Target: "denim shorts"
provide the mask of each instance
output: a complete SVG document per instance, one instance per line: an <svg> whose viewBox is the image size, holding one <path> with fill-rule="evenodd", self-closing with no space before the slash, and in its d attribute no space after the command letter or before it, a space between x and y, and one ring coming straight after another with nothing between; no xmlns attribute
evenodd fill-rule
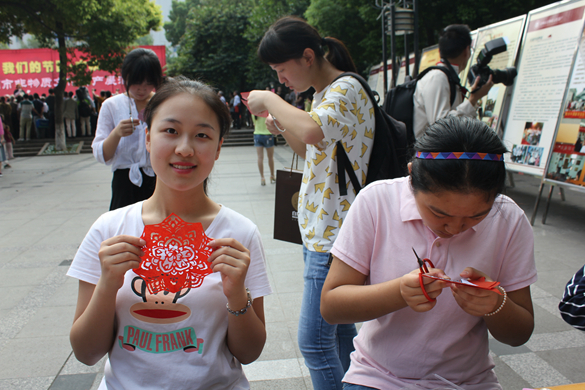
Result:
<svg viewBox="0 0 585 390"><path fill-rule="evenodd" d="M254 146L259 147L263 147L267 148L274 147L274 136L272 135L254 134Z"/></svg>

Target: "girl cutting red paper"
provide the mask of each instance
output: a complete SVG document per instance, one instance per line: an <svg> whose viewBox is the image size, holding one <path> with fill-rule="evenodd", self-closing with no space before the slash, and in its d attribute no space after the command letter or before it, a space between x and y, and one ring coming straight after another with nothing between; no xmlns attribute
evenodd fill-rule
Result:
<svg viewBox="0 0 585 390"><path fill-rule="evenodd" d="M345 389L371 389L398 390L415 384L428 389L442 387L437 375L467 390L502 389L493 370L494 364L489 354L488 333L501 342L514 346L522 345L530 338L534 325L530 286L536 279L532 230L522 210L509 198L501 194L505 187L504 145L493 131L480 121L450 116L431 125L415 145L416 154L409 166L410 177L375 182L360 192L346 218L332 250L334 258L321 295L321 313L329 323L365 322L354 341L355 351L351 356L351 365L344 378ZM412 246L425 262L420 270L413 258ZM442 279L462 279L458 283Z"/></svg>

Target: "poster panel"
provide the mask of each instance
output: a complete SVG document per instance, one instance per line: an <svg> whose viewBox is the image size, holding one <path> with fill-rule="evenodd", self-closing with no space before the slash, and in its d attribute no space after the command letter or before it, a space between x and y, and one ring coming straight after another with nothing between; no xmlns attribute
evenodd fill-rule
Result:
<svg viewBox="0 0 585 390"><path fill-rule="evenodd" d="M581 38L578 51L564 99L563 110L556 133L554 145L546 169L546 178L548 182L556 182L579 186L585 189L585 173L583 169L585 161L585 33Z"/></svg>
<svg viewBox="0 0 585 390"><path fill-rule="evenodd" d="M420 73L429 67L434 66L440 61L440 55L438 45L434 45L423 49L422 52L419 69L419 73Z"/></svg>
<svg viewBox="0 0 585 390"><path fill-rule="evenodd" d="M477 40L478 34L478 30L473 30L470 34L472 41L470 46L471 56L465 68L461 73L460 71L460 84L465 87L469 87L466 84L467 75L471 66L473 62L472 62L475 51Z"/></svg>
<svg viewBox="0 0 585 390"><path fill-rule="evenodd" d="M558 122L564 95L577 46L582 33L585 13L585 0L559 2L530 12L527 18L519 62L518 73L514 87L507 123L505 125L504 142L511 152L511 156L506 155L506 166L508 170L543 177Z"/></svg>
<svg viewBox="0 0 585 390"><path fill-rule="evenodd" d="M0 95L12 95L18 83L26 93L48 94L48 89L56 87L59 81L59 54L57 50L51 49L23 49L19 50L0 50ZM101 90L108 90L115 94L116 90L125 91L121 76L96 69L93 72L91 85L87 86L90 91L95 88L98 95ZM157 46L139 46L145 48L152 49L159 58L163 70L166 64L166 49L164 45ZM78 87L68 82L65 90L74 92ZM77 50L74 55L69 56L70 60L76 62L76 58L80 58L80 54Z"/></svg>
<svg viewBox="0 0 585 390"><path fill-rule="evenodd" d="M502 70L515 65L520 45L522 33L526 16L524 15L488 26L479 29L476 40L475 49L471 59L471 65L476 64L479 54L484 48L486 43L497 38L504 38L508 41L506 51L494 56L488 65L493 70L497 69ZM481 107L478 109L479 118L486 123L493 129L499 132L499 128L501 121L501 115L508 87L500 83L494 85L486 96L480 100ZM472 84L466 80L466 87L470 90Z"/></svg>

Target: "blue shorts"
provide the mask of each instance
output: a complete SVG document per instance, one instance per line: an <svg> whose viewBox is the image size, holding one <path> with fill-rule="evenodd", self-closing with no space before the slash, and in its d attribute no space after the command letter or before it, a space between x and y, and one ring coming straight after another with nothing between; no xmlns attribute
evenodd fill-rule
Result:
<svg viewBox="0 0 585 390"><path fill-rule="evenodd" d="M254 134L254 146L259 147L263 147L267 148L274 147L274 136L272 135Z"/></svg>

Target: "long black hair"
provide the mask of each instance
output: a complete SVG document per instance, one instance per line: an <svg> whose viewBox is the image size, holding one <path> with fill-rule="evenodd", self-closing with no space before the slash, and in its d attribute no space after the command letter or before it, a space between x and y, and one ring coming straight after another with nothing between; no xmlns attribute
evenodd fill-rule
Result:
<svg viewBox="0 0 585 390"><path fill-rule="evenodd" d="M278 64L283 63L292 59L298 59L302 58L305 48L309 48L314 51L316 58L319 63L324 59L328 60L337 70L346 71L357 72L355 65L345 45L338 39L331 37L322 38L318 31L304 20L300 18L292 16L286 16L276 21L267 31L261 41L257 52L261 60L268 64Z"/></svg>
<svg viewBox="0 0 585 390"><path fill-rule="evenodd" d="M485 193L487 199L492 199L504 191L506 178L505 163L500 161L462 160L448 159L442 160L413 158L411 172L411 184L414 192L440 192L445 190L465 193L480 192ZM471 152L501 154L506 153L507 149L493 130L482 121L465 117L448 116L439 120L429 127L423 136L417 140L414 146L415 151L426 152Z"/></svg>

